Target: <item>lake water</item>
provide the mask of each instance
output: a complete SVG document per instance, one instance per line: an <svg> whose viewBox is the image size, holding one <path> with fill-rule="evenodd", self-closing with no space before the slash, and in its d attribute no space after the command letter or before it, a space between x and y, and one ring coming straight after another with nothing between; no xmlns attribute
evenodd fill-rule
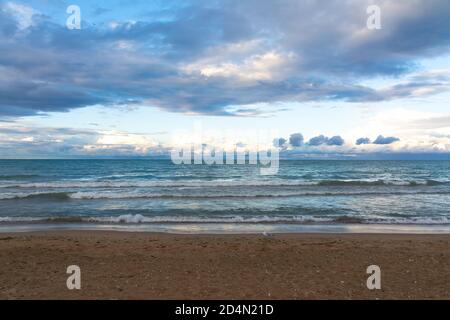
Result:
<svg viewBox="0 0 450 320"><path fill-rule="evenodd" d="M141 160L0 160L0 231L14 231L49 228L144 230L178 232L294 232L298 231L337 232L374 230L380 232L392 230L400 232L450 232L450 161L281 161L278 174L270 176L260 175L259 167L252 165L175 165L169 160Z"/></svg>

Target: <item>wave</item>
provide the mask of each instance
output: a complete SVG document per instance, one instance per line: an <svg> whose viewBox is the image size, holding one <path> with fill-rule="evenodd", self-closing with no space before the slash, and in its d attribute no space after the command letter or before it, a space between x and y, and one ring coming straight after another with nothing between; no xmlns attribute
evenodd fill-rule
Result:
<svg viewBox="0 0 450 320"><path fill-rule="evenodd" d="M423 180L392 180L388 181L384 180L324 180L318 182L317 185L322 186L421 186L419 185L428 186L435 186L449 184L450 181Z"/></svg>
<svg viewBox="0 0 450 320"><path fill-rule="evenodd" d="M178 193L160 193L126 192L102 192L98 191L86 192L63 192L23 193L18 193L0 194L0 200L30 200L34 199L63 201L66 200L89 200L114 199L118 200L135 199L191 199L195 200L210 199L248 199L271 198L309 197L326 196L367 196L426 195L445 195L450 194L450 190L437 191L435 190L410 190L396 191L390 190L358 191L358 190L351 192L338 190L333 192L329 191L308 191L300 192L296 191L275 193L271 192L261 192L256 194L244 193L224 193L223 191L219 193L200 194Z"/></svg>
<svg viewBox="0 0 450 320"><path fill-rule="evenodd" d="M16 223L25 222L33 222L46 221L46 218L36 217L0 217L0 223L5 222L18 222Z"/></svg>
<svg viewBox="0 0 450 320"><path fill-rule="evenodd" d="M290 182L284 181L255 181L233 180L208 180L204 181L200 180L182 181L181 182L177 181L93 181L79 182L81 181L69 182L64 181L58 182L24 183L16 184L8 184L0 185L0 188L130 188L137 187L141 188L152 187L222 187L249 186L253 186L257 187L262 186L303 186L316 185L316 182L300 181L301 182L295 181Z"/></svg>
<svg viewBox="0 0 450 320"><path fill-rule="evenodd" d="M364 224L396 224L439 225L445 225L450 224L450 217L382 217L373 218L356 216L325 217L296 215L288 216L269 216L265 215L251 216L230 215L228 216L144 216L140 214L125 214L127 215L101 217L97 216L90 217L74 216L42 217L0 217L0 222L7 223L93 223L100 224L104 223L123 224L138 224L185 223L235 223L264 224Z"/></svg>
<svg viewBox="0 0 450 320"><path fill-rule="evenodd" d="M295 223L322 222L333 221L333 219L326 218L299 216L289 216L291 217L275 216L271 217L267 216L259 216L247 217L235 215L235 216L210 217L194 216L144 216L140 214L125 214L127 215L100 217L99 216L93 217L70 216L44 217L0 217L0 222L43 222L64 223L75 222L82 223L123 223L127 224L150 223Z"/></svg>
<svg viewBox="0 0 450 320"><path fill-rule="evenodd" d="M70 199L82 199L86 200L101 199L195 199L199 200L204 199L239 199L278 198L280 198L314 196L368 196L372 195L377 196L400 195L439 194L441 195L450 194L450 190L437 192L433 191L425 191L417 192L413 191L395 192L390 191L380 192L375 191L373 192L316 192L287 192L275 194L273 193L246 194L242 193L234 194L228 194L224 193L216 194L203 194L199 195L191 194L178 194L174 193L170 194L148 193L127 193L123 192L119 193L99 192L78 192L70 195Z"/></svg>
<svg viewBox="0 0 450 320"><path fill-rule="evenodd" d="M48 189L59 188L144 188L158 187L163 188L189 187L193 188L204 187L238 187L242 186L253 187L262 187L266 186L271 187L311 186L354 186L358 187L363 186L437 186L450 184L450 181L424 180L331 180L281 180L211 180L201 181L203 180L177 181L164 180L158 181L64 181L46 182L24 183L13 183L0 185L0 188L44 188Z"/></svg>
<svg viewBox="0 0 450 320"><path fill-rule="evenodd" d="M71 199L71 193L65 192L44 192L42 193L20 193L4 194L0 194L0 200L8 200L29 199L33 199L54 200L67 200Z"/></svg>
<svg viewBox="0 0 450 320"><path fill-rule="evenodd" d="M137 214L135 215L130 214L126 215L122 215L117 217L94 217L82 219L86 222L101 222L124 223L292 223L323 222L332 221L332 219L315 217L297 216L256 216L248 217L236 215L230 216L213 217L191 216L156 216L150 217Z"/></svg>

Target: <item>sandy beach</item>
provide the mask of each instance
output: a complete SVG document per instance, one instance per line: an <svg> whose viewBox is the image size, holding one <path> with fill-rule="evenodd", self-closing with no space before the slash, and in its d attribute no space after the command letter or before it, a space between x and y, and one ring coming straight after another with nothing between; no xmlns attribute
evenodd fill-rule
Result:
<svg viewBox="0 0 450 320"><path fill-rule="evenodd" d="M320 234L280 234L267 237L260 235L185 235L96 231L49 231L28 233L0 234L0 299L246 299L450 299L450 235ZM380 265L382 273L382 290L368 290L366 286L366 267L373 264ZM82 290L68 290L66 286L66 268L70 265L77 265L81 267Z"/></svg>

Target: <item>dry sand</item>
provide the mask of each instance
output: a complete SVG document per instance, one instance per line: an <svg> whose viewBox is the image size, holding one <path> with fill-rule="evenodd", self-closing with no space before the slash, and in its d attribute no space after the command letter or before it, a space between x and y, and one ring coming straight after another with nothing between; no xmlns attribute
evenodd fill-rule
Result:
<svg viewBox="0 0 450 320"><path fill-rule="evenodd" d="M261 235L184 235L90 231L54 232L0 234L0 298L17 299L54 299L274 299L420 299L450 299L450 235L365 235L343 234L294 234L265 237ZM373 264L380 265L382 272L382 289L371 291L366 288L366 267ZM66 268L70 265L80 265L82 289L70 291L66 286Z"/></svg>

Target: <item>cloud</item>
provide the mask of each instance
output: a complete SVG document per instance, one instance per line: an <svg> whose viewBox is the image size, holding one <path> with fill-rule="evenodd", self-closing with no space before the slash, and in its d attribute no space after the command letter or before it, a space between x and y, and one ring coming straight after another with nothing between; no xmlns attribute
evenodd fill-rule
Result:
<svg viewBox="0 0 450 320"><path fill-rule="evenodd" d="M366 27L366 7L372 0L352 1L332 0L325 2L287 0L281 5L275 1L244 1L230 0L227 4L198 1L180 5L174 2L147 18L142 14L138 20L130 20L116 7L109 14L120 14L124 19L107 25L86 22L86 27L81 30L69 30L55 19L28 7L9 2L0 6L0 116L15 116L32 115L50 112L65 112L69 110L98 104L110 106L132 103L157 107L172 112L226 116L244 115L229 110L230 106L241 106L263 103L337 100L353 102L380 101L436 94L450 90L448 79L440 75L425 75L381 89L376 89L360 84L362 80L378 75L395 77L413 71L419 59L447 54L450 43L450 7L447 0L418 0L413 3L405 2L380 1L383 14L383 30L369 31Z"/></svg>
<svg viewBox="0 0 450 320"><path fill-rule="evenodd" d="M343 138L339 136L334 136L328 139L327 140L327 145L334 146L342 146L344 143L345 142Z"/></svg>
<svg viewBox="0 0 450 320"><path fill-rule="evenodd" d="M370 144L371 142L372 141L368 138L360 138L356 141L356 145L361 145Z"/></svg>
<svg viewBox="0 0 450 320"><path fill-rule="evenodd" d="M12 2L6 2L1 9L5 12L9 14L13 17L17 24L17 28L21 30L25 29L33 25L33 16L39 14L31 7L24 5Z"/></svg>
<svg viewBox="0 0 450 320"><path fill-rule="evenodd" d="M152 137L142 134L119 132L121 131L100 131L84 129L59 128L47 127L36 127L24 126L13 123L6 123L0 126L0 154L3 158L12 157L61 157L104 156L149 156L166 152L168 150Z"/></svg>
<svg viewBox="0 0 450 320"><path fill-rule="evenodd" d="M414 120L407 123L408 127L416 129L435 129L446 128L450 128L450 116L440 116L436 117L431 117Z"/></svg>
<svg viewBox="0 0 450 320"><path fill-rule="evenodd" d="M273 142L273 146L278 147L284 148L286 144L287 140L283 138L275 138Z"/></svg>
<svg viewBox="0 0 450 320"><path fill-rule="evenodd" d="M283 67L288 65L290 59L293 59L292 55L283 55L282 53L272 52L267 52L260 54L256 54L246 58L242 62L219 61L214 64L209 64L206 62L198 62L194 64L186 66L184 70L189 73L194 74L196 73L207 78L218 77L228 79L233 79L244 82L269 81L279 77Z"/></svg>
<svg viewBox="0 0 450 320"><path fill-rule="evenodd" d="M328 140L328 138L323 135L319 135L321 136L317 136L310 139L308 143L311 146L319 146L325 144L327 144Z"/></svg>
<svg viewBox="0 0 450 320"><path fill-rule="evenodd" d="M140 153L145 153L154 148L158 147L159 143L152 138L144 135L126 133L111 131L107 132L102 132L95 144L83 146L90 151L101 149L114 149L118 147L127 147L131 146L134 147L134 151Z"/></svg>
<svg viewBox="0 0 450 320"><path fill-rule="evenodd" d="M305 144L303 143L304 139L300 133L291 134L289 141L291 146L296 147L303 146L303 150L327 152L330 150L327 146L340 147L341 152L352 152L351 146L345 144L345 140L339 135L328 137L324 135L321 135L313 137ZM357 139L355 143L357 145L389 145L394 143L400 141L400 139L396 137L390 136L386 137L379 135L376 140L372 142L369 138L365 138L365 137ZM281 137L280 145L282 145L287 141ZM413 147L409 141L406 146L409 148ZM436 145L436 142L432 142L429 144ZM378 149L377 148L377 152L381 152L383 150ZM383 151L389 152L393 150L385 150Z"/></svg>
<svg viewBox="0 0 450 320"><path fill-rule="evenodd" d="M391 144L395 142L400 141L400 139L396 137L384 137L381 135L380 134L374 142L373 140L373 144L384 145L386 145Z"/></svg>
<svg viewBox="0 0 450 320"><path fill-rule="evenodd" d="M2 158L63 157L91 157L104 156L113 157L156 156L169 157L171 148L180 147L180 138L173 141L158 140L157 136L149 134L130 133L119 131L107 131L92 129L81 129L46 127L26 126L13 122L1 122L0 127L0 154ZM349 157L357 155L365 155L369 158L373 155L379 157L384 154L398 154L400 158L407 158L406 154L450 154L450 134L432 134L400 139L392 136L379 136L374 143L368 144L361 148L357 148L353 145L344 143L344 139L340 135L329 138L323 135L311 138L310 143L304 143L299 147L289 146L287 139L281 138L274 139L274 145L280 147L281 156L285 158L308 157ZM243 142L242 137L237 137L234 142L225 146L244 147L249 150L255 150L261 148L261 144L255 144L251 140ZM207 136L203 143L212 146L223 147L223 140L219 137ZM267 149L272 143L272 137L268 136ZM290 136L299 135L295 133Z"/></svg>
<svg viewBox="0 0 450 320"><path fill-rule="evenodd" d="M345 141L344 140L341 136L334 136L330 138L327 137L323 135L322 135L311 138L309 141L307 145L314 146L326 145L331 146L340 146L344 145Z"/></svg>
<svg viewBox="0 0 450 320"><path fill-rule="evenodd" d="M289 144L294 147L299 147L303 145L304 139L303 135L300 133L293 133L292 135L291 133L289 140Z"/></svg>

